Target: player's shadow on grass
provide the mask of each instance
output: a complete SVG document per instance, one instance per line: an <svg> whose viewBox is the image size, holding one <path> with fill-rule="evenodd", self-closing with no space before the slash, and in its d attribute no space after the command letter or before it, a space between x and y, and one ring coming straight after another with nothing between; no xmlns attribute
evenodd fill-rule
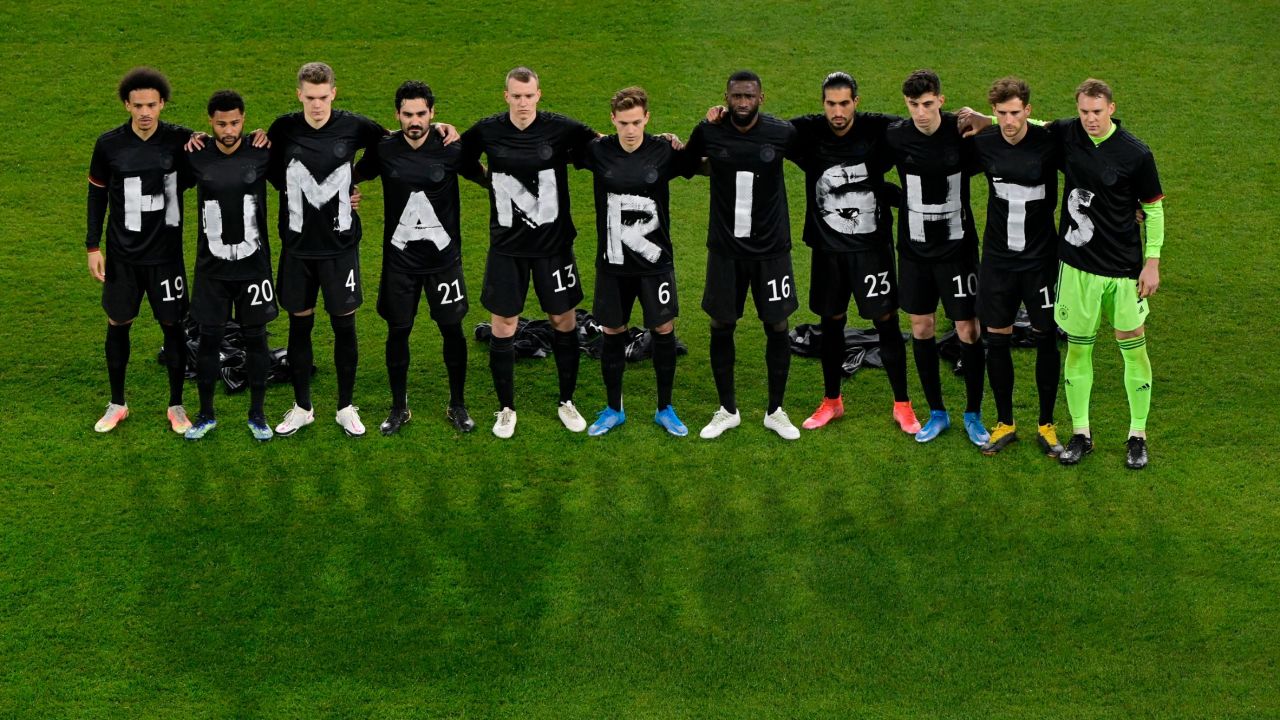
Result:
<svg viewBox="0 0 1280 720"><path fill-rule="evenodd" d="M180 479L138 479L133 489L139 519L146 527L145 581L138 608L142 644L162 665L221 695L230 707L252 714L282 689L340 680L363 686L399 685L425 678L499 682L502 676L519 670L548 605L543 575L561 540L560 491L554 484L533 484L522 489L505 486L500 475L461 488L435 476L385 478L383 473L353 470L313 480L243 479L206 480L203 473Z"/></svg>

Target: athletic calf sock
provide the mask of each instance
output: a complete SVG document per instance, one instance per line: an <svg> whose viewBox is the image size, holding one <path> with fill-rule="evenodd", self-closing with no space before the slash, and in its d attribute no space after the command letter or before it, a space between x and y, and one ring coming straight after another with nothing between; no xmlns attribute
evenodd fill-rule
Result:
<svg viewBox="0 0 1280 720"><path fill-rule="evenodd" d="M246 350L246 366L248 383L250 390L250 402L249 417L264 417L264 405L267 381L271 363L264 325L242 326L242 333Z"/></svg>
<svg viewBox="0 0 1280 720"><path fill-rule="evenodd" d="M913 338L912 349L918 376L927 402L931 410L940 411L945 411L940 380L939 357L936 340L933 336L925 339Z"/></svg>
<svg viewBox="0 0 1280 720"><path fill-rule="evenodd" d="M445 323L438 325L442 339L442 349L443 361L447 372L450 394L449 405L456 407L465 405L465 382L468 352L465 338L460 323Z"/></svg>
<svg viewBox="0 0 1280 720"><path fill-rule="evenodd" d="M1146 346L1146 337L1142 336L1118 340L1124 364L1124 382L1131 413L1130 431L1145 431L1150 408L1153 373Z"/></svg>
<svg viewBox="0 0 1280 720"><path fill-rule="evenodd" d="M385 345L385 362L387 367L393 410L401 410L407 408L407 374L410 363L410 354L409 341L412 325L406 326L388 326L388 333Z"/></svg>
<svg viewBox="0 0 1280 720"><path fill-rule="evenodd" d="M676 340L674 332L663 334L654 332L652 338L652 357L656 378L658 411L663 409L671 404L676 366Z"/></svg>
<svg viewBox="0 0 1280 720"><path fill-rule="evenodd" d="M728 412L733 413L737 411L736 399L734 387L734 368L736 360L735 342L734 333L737 325L718 326L713 324L710 331L709 355L711 367L720 405Z"/></svg>
<svg viewBox="0 0 1280 720"><path fill-rule="evenodd" d="M500 408L506 408L515 409L514 398L514 350L512 337L501 338L493 336L490 342L489 364L495 391Z"/></svg>
<svg viewBox="0 0 1280 720"><path fill-rule="evenodd" d="M111 403L119 405L125 405L125 396L124 391L126 371L131 351L130 332L132 323L119 325L108 324L104 349L111 394Z"/></svg>
<svg viewBox="0 0 1280 720"><path fill-rule="evenodd" d="M353 394L358 361L358 347L354 313L341 316L330 316L330 322L334 335L334 360L338 389L338 409L345 408L353 404Z"/></svg>
<svg viewBox="0 0 1280 720"><path fill-rule="evenodd" d="M605 386L608 407L616 411L622 411L622 385L626 362L625 355L626 346L630 335L626 333L612 334L606 333L603 338L603 343L601 357L601 368L603 381Z"/></svg>
<svg viewBox="0 0 1280 720"><path fill-rule="evenodd" d="M890 320L875 321L874 325L878 333L881 358L896 402L906 402L910 399L907 388L906 347L896 315Z"/></svg>
<svg viewBox="0 0 1280 720"><path fill-rule="evenodd" d="M771 414L782 407L788 378L791 357L789 337L785 321L778 326L765 328L766 342L765 356L768 382L768 403L767 412ZM837 396L839 392L839 385L837 381Z"/></svg>
<svg viewBox="0 0 1280 720"><path fill-rule="evenodd" d="M287 351L292 385L294 390L295 404L306 410L312 409L310 391L313 363L312 331L315 319L314 314L304 316L290 315L288 343Z"/></svg>
<svg viewBox="0 0 1280 720"><path fill-rule="evenodd" d="M200 404L200 414L208 418L214 418L214 395L215 385L220 375L221 365L220 351L224 333L224 326L202 326L200 330L200 337L197 352L197 382Z"/></svg>
<svg viewBox="0 0 1280 720"><path fill-rule="evenodd" d="M1092 354L1096 337L1088 337L1068 336L1068 345L1063 372L1066 399L1074 430L1089 428L1089 407L1093 378Z"/></svg>
<svg viewBox="0 0 1280 720"><path fill-rule="evenodd" d="M1015 376L1011 350L1011 335L1000 333L985 333L983 339L987 352L987 370L989 381L997 411L997 421L1007 425L1014 425L1013 410L1013 390L1015 382Z"/></svg>
<svg viewBox="0 0 1280 720"><path fill-rule="evenodd" d="M1037 351L1036 362L1036 382L1039 399L1039 425L1053 424L1061 369L1061 357L1055 333L1046 333L1032 332Z"/></svg>
<svg viewBox="0 0 1280 720"><path fill-rule="evenodd" d="M557 370L559 385L559 401L562 403L571 401L575 392L580 360L580 352L577 329L566 331L554 330L552 344Z"/></svg>
<svg viewBox="0 0 1280 720"><path fill-rule="evenodd" d="M183 386L185 379L187 351L185 330L180 323L167 324L161 324L164 340L164 346L169 385L169 406L183 405Z"/></svg>
<svg viewBox="0 0 1280 720"><path fill-rule="evenodd" d="M820 351L824 385L824 397L830 399L840 398L843 376L843 365L846 347L844 333L846 322L845 315L839 318L822 318L820 322L821 336L821 346Z"/></svg>
<svg viewBox="0 0 1280 720"><path fill-rule="evenodd" d="M966 391L966 413L980 413L983 398L985 379L985 353L981 342L967 343L961 342L962 358Z"/></svg>

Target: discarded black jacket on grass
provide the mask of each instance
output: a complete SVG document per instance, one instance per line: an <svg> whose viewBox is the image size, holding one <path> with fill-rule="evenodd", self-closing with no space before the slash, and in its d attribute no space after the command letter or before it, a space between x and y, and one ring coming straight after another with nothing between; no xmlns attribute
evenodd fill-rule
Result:
<svg viewBox="0 0 1280 720"><path fill-rule="evenodd" d="M247 386L246 350L240 323L230 319L225 326L220 354L220 373L226 393L231 394L243 391ZM183 326L186 337L186 364L185 377L189 380L196 379L197 357L200 334L199 325L189 315L184 319ZM268 384L289 383L291 377L286 348L275 348L268 351L271 363L268 374ZM157 355L158 363L165 364L163 343ZM317 371L313 364L312 373Z"/></svg>
<svg viewBox="0 0 1280 720"><path fill-rule="evenodd" d="M554 331L548 320L529 320L520 316L512 343L518 358L544 358L550 355ZM601 352L603 329L589 312L578 308L575 314L580 352L594 359L599 359ZM650 358L652 353L651 332L641 328L630 328L628 332L631 337L626 349L626 359L631 362ZM476 341L488 344L492 337L491 323L478 323L475 330ZM676 345L677 355L687 354L687 347L677 338Z"/></svg>
<svg viewBox="0 0 1280 720"><path fill-rule="evenodd" d="M878 332L873 328L865 329L845 328L846 347L845 358L842 368L844 377L850 377L860 368L864 366L883 368L883 363L880 357ZM801 324L790 331L791 353L805 357L819 357L821 352L821 326L812 324ZM952 364L953 373L960 376L963 372L962 349L957 334L954 329L937 338L939 357ZM1013 326L1012 347L1031 348L1035 346L1031 325L1025 309L1020 307ZM910 345L910 335L904 332L903 337Z"/></svg>

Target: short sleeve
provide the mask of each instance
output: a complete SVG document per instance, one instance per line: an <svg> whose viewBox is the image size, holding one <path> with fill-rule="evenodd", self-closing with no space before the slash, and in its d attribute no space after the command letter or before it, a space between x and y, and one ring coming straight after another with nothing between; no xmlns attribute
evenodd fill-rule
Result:
<svg viewBox="0 0 1280 720"><path fill-rule="evenodd" d="M380 174L380 159L379 148L382 142L377 142L367 147L362 157L355 165L354 169L355 175L359 181L370 180L377 178Z"/></svg>
<svg viewBox="0 0 1280 720"><path fill-rule="evenodd" d="M1164 197L1154 158L1151 152L1147 151L1143 154L1134 178L1134 186L1138 199L1145 203L1154 203Z"/></svg>

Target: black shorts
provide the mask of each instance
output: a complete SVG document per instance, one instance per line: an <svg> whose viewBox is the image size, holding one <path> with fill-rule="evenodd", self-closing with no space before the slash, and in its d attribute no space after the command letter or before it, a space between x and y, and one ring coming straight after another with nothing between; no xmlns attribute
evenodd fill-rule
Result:
<svg viewBox="0 0 1280 720"><path fill-rule="evenodd" d="M298 258L287 252L282 253L279 266L277 288L280 306L290 313L296 313L315 308L318 294L323 292L325 310L331 315L346 315L358 309L362 303L362 286L358 248L353 248L344 255L330 258Z"/></svg>
<svg viewBox="0 0 1280 720"><path fill-rule="evenodd" d="M596 321L606 328L626 327L629 323L634 302L638 297L643 313L643 320L645 328L655 328L675 319L679 313L674 268L660 274L639 276L614 274L606 270L597 269L592 313Z"/></svg>
<svg viewBox="0 0 1280 720"><path fill-rule="evenodd" d="M133 320L138 315L143 295L147 297L155 319L159 322L167 324L181 322L187 313L189 305L185 267L181 259L158 265L136 265L120 260L113 261L109 252L105 258L105 281L103 285L101 305L110 319L121 323Z"/></svg>
<svg viewBox="0 0 1280 720"><path fill-rule="evenodd" d="M976 317L976 298L978 290L978 264L976 256L963 256L939 262L923 262L903 256L899 258L899 293L901 310L912 315L934 315L940 300L947 317L953 320L968 320Z"/></svg>
<svg viewBox="0 0 1280 720"><path fill-rule="evenodd" d="M236 320L244 326L264 325L277 317L278 311L273 284L269 277L253 280L227 280L197 276L191 307L191 316L199 324L212 326L223 325L231 318L233 307Z"/></svg>
<svg viewBox="0 0 1280 720"><path fill-rule="evenodd" d="M741 318L744 312L746 293L750 289L759 318L763 323L776 323L784 321L798 308L797 290L794 285L791 257L789 253L762 259L737 259L724 256L708 250L706 279L701 307L713 320L723 323L732 323Z"/></svg>
<svg viewBox="0 0 1280 720"><path fill-rule="evenodd" d="M882 250L861 252L832 253L816 248L812 250L812 279L809 295L809 309L820 317L827 318L843 315L848 311L850 296L855 299L860 317L875 320L898 309L897 281L892 249L887 247Z"/></svg>
<svg viewBox="0 0 1280 720"><path fill-rule="evenodd" d="M413 323L418 311L420 297L426 292L431 318L439 324L461 323L469 309L461 262L438 272L423 274L410 274L384 268L381 277L376 311L392 326L407 326Z"/></svg>
<svg viewBox="0 0 1280 720"><path fill-rule="evenodd" d="M1036 269L1021 271L1011 271L993 267L990 262L984 261L981 265L977 308L980 319L985 327L1002 328L1011 326L1015 321L1019 306L1025 304L1032 327L1047 332L1052 331L1055 325L1053 310L1056 294L1057 264L1053 263Z"/></svg>
<svg viewBox="0 0 1280 720"><path fill-rule="evenodd" d="M549 315L559 315L574 309L580 304L584 296L572 248L554 256L533 258L504 255L490 250L487 257L481 302L493 314L500 317L516 317L523 311L531 275L535 292L542 310Z"/></svg>

